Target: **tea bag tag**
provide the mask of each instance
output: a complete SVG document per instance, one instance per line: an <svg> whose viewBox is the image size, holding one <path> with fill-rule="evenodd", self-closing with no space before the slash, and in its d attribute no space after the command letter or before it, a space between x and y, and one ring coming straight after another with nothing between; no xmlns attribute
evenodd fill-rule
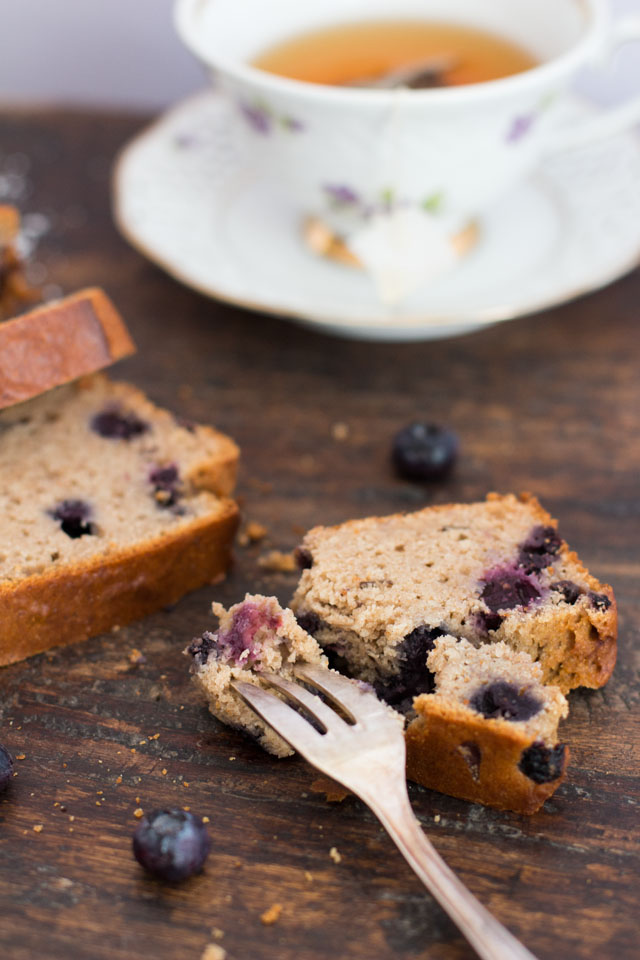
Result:
<svg viewBox="0 0 640 960"><path fill-rule="evenodd" d="M355 254L372 278L379 299L385 304L395 305L454 266L458 258L455 246L441 221L434 222L434 218L427 213L413 208L398 208L372 215L363 226L355 230L345 237L346 246Z"/></svg>

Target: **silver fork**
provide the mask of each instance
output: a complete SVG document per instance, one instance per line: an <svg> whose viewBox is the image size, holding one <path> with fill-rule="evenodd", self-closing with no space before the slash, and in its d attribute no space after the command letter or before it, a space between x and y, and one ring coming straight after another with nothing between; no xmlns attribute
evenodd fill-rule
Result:
<svg viewBox="0 0 640 960"><path fill-rule="evenodd" d="M441 858L425 835L411 808L405 782L405 744L401 728L373 693L363 689L334 672L306 664L295 667L295 676L305 684L318 690L349 719L344 719L324 701L304 687L273 674L261 674L261 678L313 720L312 724L279 697L251 683L237 681L232 685L245 702L314 767L342 784L364 801L378 818L417 875L483 960L535 960L534 956L476 900Z"/></svg>

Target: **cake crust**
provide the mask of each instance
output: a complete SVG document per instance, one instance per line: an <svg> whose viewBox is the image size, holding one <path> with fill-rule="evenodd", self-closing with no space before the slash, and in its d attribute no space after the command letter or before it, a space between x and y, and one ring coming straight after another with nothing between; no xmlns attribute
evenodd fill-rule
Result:
<svg viewBox="0 0 640 960"><path fill-rule="evenodd" d="M418 717L410 723L405 733L408 778L438 792L501 809L529 815L535 813L549 796L553 794L563 780L570 751L565 746L560 775L547 783L535 783L518 768L523 751L532 745L531 738L504 720L487 721L458 705L430 700L427 694L414 701ZM481 752L482 762L474 763L473 747Z"/></svg>
<svg viewBox="0 0 640 960"><path fill-rule="evenodd" d="M0 409L25 401L51 389L111 365L116 361L135 352L135 347L124 321L107 295L100 288L86 288L63 299L45 304L0 325Z"/></svg>
<svg viewBox="0 0 640 960"><path fill-rule="evenodd" d="M218 515L197 518L187 527L108 555L25 579L18 584L0 584L0 608L2 612L2 630L0 634L0 667L57 646L83 640L145 616L162 607L176 602L186 593L224 577L230 560L232 543L238 523L238 508L232 500L221 500Z"/></svg>

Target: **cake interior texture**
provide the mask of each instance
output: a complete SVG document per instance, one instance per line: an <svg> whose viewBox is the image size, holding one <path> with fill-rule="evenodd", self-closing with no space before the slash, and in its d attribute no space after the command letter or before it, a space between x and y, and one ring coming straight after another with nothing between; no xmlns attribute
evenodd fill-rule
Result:
<svg viewBox="0 0 640 960"><path fill-rule="evenodd" d="M336 527L316 527L306 535L297 554L303 571L291 604L299 620L335 662L344 666L350 673L372 683L381 696L402 709L409 709L413 696L433 690L433 673L425 664L437 638L448 634L476 645L503 642L516 651L525 652L540 665L542 680L566 691L578 686L602 687L614 667L616 652L616 610L612 589L593 578L558 533L556 523L532 496L491 495L484 502L430 507L416 513L352 521Z"/></svg>
<svg viewBox="0 0 640 960"><path fill-rule="evenodd" d="M192 656L192 671L195 679L205 695L211 712L220 720L251 735L269 752L278 756L287 756L293 753L291 747L254 713L233 689L232 682L239 679L258 685L264 685L260 674L272 672L291 680L294 663L301 662L326 666L327 661L316 641L301 628L290 610L282 608L276 598L247 594L243 601L226 610L217 602L211 606L220 623L216 632L207 632L192 642L185 652Z"/></svg>
<svg viewBox="0 0 640 960"><path fill-rule="evenodd" d="M132 387L97 376L53 391L0 412L0 511L3 526L0 578L6 583L44 572L52 567L104 557L145 540L188 527L194 520L227 510L218 494L230 490L237 453L228 439L210 428L179 424L172 414L153 405L141 392Z"/></svg>

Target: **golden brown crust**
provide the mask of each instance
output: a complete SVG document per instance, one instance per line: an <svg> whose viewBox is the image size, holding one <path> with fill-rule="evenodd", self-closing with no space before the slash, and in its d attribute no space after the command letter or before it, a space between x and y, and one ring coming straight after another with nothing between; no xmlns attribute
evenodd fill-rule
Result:
<svg viewBox="0 0 640 960"><path fill-rule="evenodd" d="M55 387L108 366L117 360L135 352L135 347L123 320L107 295L98 288L87 288L61 300L47 304L0 325L0 409L31 398Z"/></svg>
<svg viewBox="0 0 640 960"><path fill-rule="evenodd" d="M145 616L163 606L177 602L184 594L224 576L230 560L231 547L238 523L238 508L232 500L224 500L218 516L199 518L178 533L164 535L153 541L69 567L59 573L53 570L45 575L32 576L19 584L0 584L0 608L2 612L2 630L0 634L0 667L59 645L79 641Z"/></svg>
<svg viewBox="0 0 640 960"><path fill-rule="evenodd" d="M488 721L482 717L474 717L468 710L455 704L436 704L428 697L418 697L414 703L419 716L408 725L405 736L407 748L407 778L439 792L502 809L525 814L535 813L548 797L552 795L564 778L569 748L565 748L563 770L559 777L549 783L535 783L518 768L523 750L531 745L532 737L526 735L515 725L503 720Z"/></svg>
<svg viewBox="0 0 640 960"><path fill-rule="evenodd" d="M211 461L203 465L197 470L187 475L187 479L198 489L210 490L220 496L229 496L235 489L240 451L236 443L229 437L211 427L201 426L200 429L216 440L218 447L215 461Z"/></svg>

